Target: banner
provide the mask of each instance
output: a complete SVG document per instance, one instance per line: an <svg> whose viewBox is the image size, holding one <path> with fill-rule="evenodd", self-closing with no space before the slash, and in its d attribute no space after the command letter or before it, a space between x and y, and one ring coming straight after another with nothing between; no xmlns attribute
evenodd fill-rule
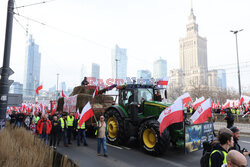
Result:
<svg viewBox="0 0 250 167"><path fill-rule="evenodd" d="M68 111L72 112L76 112L77 97L77 95L73 96L72 96L64 98L64 102L63 111L66 112L70 112Z"/></svg>
<svg viewBox="0 0 250 167"><path fill-rule="evenodd" d="M205 124L200 124L188 126L185 127L185 151L188 152L192 152L197 151L203 149L203 142L206 141L212 141L214 138L213 134L214 126L213 128L213 123L203 123Z"/></svg>

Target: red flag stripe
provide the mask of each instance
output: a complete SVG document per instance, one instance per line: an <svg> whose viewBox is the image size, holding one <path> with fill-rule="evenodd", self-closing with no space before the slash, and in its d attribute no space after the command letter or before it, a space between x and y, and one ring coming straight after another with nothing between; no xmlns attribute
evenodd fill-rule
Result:
<svg viewBox="0 0 250 167"><path fill-rule="evenodd" d="M183 110L179 110L177 111L176 111L163 118L162 122L160 124L160 129L159 127L160 133L161 134L164 130L164 129L168 127L170 125L174 123L181 122L183 122Z"/></svg>

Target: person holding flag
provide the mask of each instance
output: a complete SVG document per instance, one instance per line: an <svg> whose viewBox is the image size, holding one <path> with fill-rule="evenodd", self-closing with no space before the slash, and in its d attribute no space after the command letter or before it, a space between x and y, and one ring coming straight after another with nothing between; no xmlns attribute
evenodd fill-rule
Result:
<svg viewBox="0 0 250 167"><path fill-rule="evenodd" d="M104 156L106 157L108 156L107 153L106 139L106 135L107 127L105 121L104 116L100 116L100 120L97 124L97 135L96 133L97 137L97 152L98 156L102 155L100 154L101 150L101 146L103 148Z"/></svg>
<svg viewBox="0 0 250 167"><path fill-rule="evenodd" d="M85 122L90 118L95 115L94 114L94 113L91 107L90 102L88 102L84 107L82 110L79 120L77 122L77 128L78 136L77 143L79 147L80 143L80 138L83 134L84 145L87 146L86 140L85 127Z"/></svg>
<svg viewBox="0 0 250 167"><path fill-rule="evenodd" d="M81 124L83 125L79 126L80 117L79 115L77 121L76 119L77 125L76 131L77 133L77 146L80 146L80 140L83 139L84 146L88 146L87 142L86 141L86 129L85 122Z"/></svg>

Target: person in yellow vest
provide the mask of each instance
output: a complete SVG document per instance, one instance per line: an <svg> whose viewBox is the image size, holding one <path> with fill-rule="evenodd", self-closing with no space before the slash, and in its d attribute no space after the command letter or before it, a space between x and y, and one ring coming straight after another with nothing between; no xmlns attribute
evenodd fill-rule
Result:
<svg viewBox="0 0 250 167"><path fill-rule="evenodd" d="M79 122L80 120L79 119L80 115L77 120L77 130L76 128L77 134L77 146L80 146L80 142L82 138L83 140L84 146L88 146L87 142L86 141L86 132L85 134L86 129L85 122L80 126L79 127Z"/></svg>
<svg viewBox="0 0 250 167"><path fill-rule="evenodd" d="M239 115L240 113L240 112L239 108L236 108L236 114Z"/></svg>
<svg viewBox="0 0 250 167"><path fill-rule="evenodd" d="M234 115L235 113L235 108L232 108L231 111Z"/></svg>
<svg viewBox="0 0 250 167"><path fill-rule="evenodd" d="M69 115L68 114L66 121L67 119L66 123L67 121L67 128L68 126L67 130L68 144L72 144L71 141L71 136L73 132L73 127L74 119L73 112L70 112Z"/></svg>
<svg viewBox="0 0 250 167"><path fill-rule="evenodd" d="M219 144L216 145L213 150L211 154L210 155L209 162L209 166L212 167L221 167L222 165L226 165L227 163L226 159L229 148L233 147L234 143L233 136L231 133L226 133L224 132L219 135Z"/></svg>
<svg viewBox="0 0 250 167"><path fill-rule="evenodd" d="M65 113L63 113L61 118L59 120L61 127L61 135L59 137L57 145L59 146L60 141L63 136L64 143L64 146L67 147L68 147L68 145L66 141L67 139L67 123L66 118L67 120L67 114Z"/></svg>

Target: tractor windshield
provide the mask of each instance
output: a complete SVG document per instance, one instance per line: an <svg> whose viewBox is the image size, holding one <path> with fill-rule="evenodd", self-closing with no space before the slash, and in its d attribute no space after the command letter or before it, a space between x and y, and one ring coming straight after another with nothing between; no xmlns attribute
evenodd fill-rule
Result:
<svg viewBox="0 0 250 167"><path fill-rule="evenodd" d="M143 88L139 88L138 91L138 102L141 103L143 102L141 101L152 101L153 97L153 89L146 88L148 89Z"/></svg>

